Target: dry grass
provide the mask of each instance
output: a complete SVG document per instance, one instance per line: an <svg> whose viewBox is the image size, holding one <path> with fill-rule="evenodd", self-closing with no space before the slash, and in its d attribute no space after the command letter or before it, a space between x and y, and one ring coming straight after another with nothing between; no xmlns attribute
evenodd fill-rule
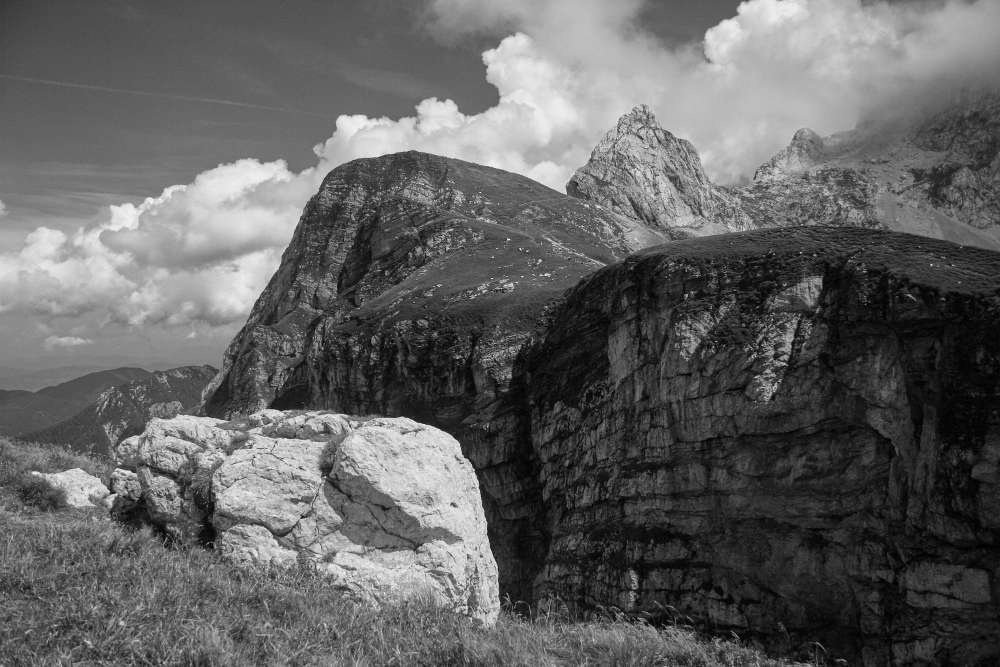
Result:
<svg viewBox="0 0 1000 667"><path fill-rule="evenodd" d="M330 581L307 568L243 570L231 567L208 550L168 548L150 530L129 530L96 511L45 512L23 504L7 485L0 493L0 655L0 665L166 665L780 665L747 647L723 640L705 640L682 628L659 629L621 619L576 623L553 611L530 621L504 612L496 626L488 629L423 600L375 609L343 598ZM37 447L5 444L1 450L0 484L8 484L28 468L63 460ZM101 472L100 462L82 463L77 456L67 465Z"/></svg>

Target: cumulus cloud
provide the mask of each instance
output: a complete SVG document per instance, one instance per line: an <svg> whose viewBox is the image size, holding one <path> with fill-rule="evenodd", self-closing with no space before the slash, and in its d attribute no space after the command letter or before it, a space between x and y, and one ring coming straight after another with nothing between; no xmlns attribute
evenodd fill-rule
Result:
<svg viewBox="0 0 1000 667"><path fill-rule="evenodd" d="M846 129L872 110L933 83L991 78L995 85L1000 64L1000 41L995 39L995 26L1000 24L1000 3L990 0L890 4L857 0L750 0L739 5L736 15L707 30L702 43L668 48L642 28L642 1L605 2L601 0L507 0L432 0L429 25L438 34L453 38L464 33L518 31L484 54L487 80L499 89L499 104L480 114L465 116L450 102L429 101L417 107L416 116L395 121L357 116L342 125L327 144L331 154L358 157L412 145L457 155L522 172L559 189L618 116L640 101L651 105L663 124L699 147L708 172L721 181L733 181L748 173L786 143L797 128L808 125L823 133Z"/></svg>
<svg viewBox="0 0 1000 667"><path fill-rule="evenodd" d="M350 159L412 149L453 156L523 173L559 190L618 116L637 103L649 103L667 128L695 143L711 175L724 182L739 179L784 145L797 128L808 125L823 133L849 128L866 112L942 80L996 78L1000 67L1000 42L993 33L1000 22L1000 2L955 0L890 5L856 0L749 0L739 5L735 15L708 30L699 44L665 46L643 26L643 0L428 0L428 26L433 33L453 39L483 31L503 38L483 55L486 80L496 88L499 102L480 113L466 113L453 100L430 98L418 103L412 116L396 119L358 115L340 115L331 136L315 147L317 166L295 173L282 161L239 160L201 173L189 184L172 186L138 204L112 206L105 220L70 234L41 227L30 234L20 250L0 255L0 309L54 317L96 313L106 322L165 326L221 325L242 321L277 264L304 204L329 169Z"/></svg>
<svg viewBox="0 0 1000 667"><path fill-rule="evenodd" d="M5 204L1 199L0 202L0 217L3 217L7 212L7 208Z"/></svg>
<svg viewBox="0 0 1000 667"><path fill-rule="evenodd" d="M74 336L53 336L55 335L44 338L43 345L46 350L53 350L57 348L69 348L92 344L94 342L90 339Z"/></svg>
<svg viewBox="0 0 1000 667"><path fill-rule="evenodd" d="M244 319L249 308L276 267L306 199L317 186L317 170L292 173L283 161L267 162L245 159L200 173L191 184L167 187L161 194L137 204L112 205L104 222L69 234L41 226L29 234L19 252L0 255L0 311L17 311L47 317L72 317L98 312L105 321L136 326L154 324L181 325L201 322L216 326Z"/></svg>

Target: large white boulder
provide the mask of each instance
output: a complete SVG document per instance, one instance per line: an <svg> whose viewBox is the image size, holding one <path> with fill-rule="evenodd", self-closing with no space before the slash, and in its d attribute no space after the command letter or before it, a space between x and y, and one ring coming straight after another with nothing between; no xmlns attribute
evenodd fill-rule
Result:
<svg viewBox="0 0 1000 667"><path fill-rule="evenodd" d="M499 613L497 568L489 545L477 477L453 437L440 430L403 418L364 419L323 412L283 412L268 410L234 422L184 416L185 426L170 425L174 420L153 420L147 431L126 447L136 451L138 478L151 519L177 537L192 537L200 527L211 524L219 551L236 562L287 565L307 561L336 580L349 594L379 603L428 593L441 603L490 624Z"/></svg>
<svg viewBox="0 0 1000 667"><path fill-rule="evenodd" d="M95 507L110 495L108 488L96 477L79 468L76 468L57 473L41 473L33 470L30 474L41 479L52 488L63 491L65 495L66 504L70 507L77 508Z"/></svg>

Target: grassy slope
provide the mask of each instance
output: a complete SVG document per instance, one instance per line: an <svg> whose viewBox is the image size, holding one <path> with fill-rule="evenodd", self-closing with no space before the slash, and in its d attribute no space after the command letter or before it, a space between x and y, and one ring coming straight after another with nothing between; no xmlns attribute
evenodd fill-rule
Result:
<svg viewBox="0 0 1000 667"><path fill-rule="evenodd" d="M687 629L672 627L657 630L645 624L611 620L572 624L553 612L528 622L504 612L495 628L486 629L424 601L375 609L354 604L338 594L329 581L308 570L240 570L225 564L211 551L168 549L149 531L131 531L94 512L62 510L47 512L25 505L14 489L26 467L50 471L78 466L106 476L108 466L64 451L0 441L0 605L0 665L96 664L301 665L314 664L431 665L777 665L754 650L729 641L699 639Z"/></svg>

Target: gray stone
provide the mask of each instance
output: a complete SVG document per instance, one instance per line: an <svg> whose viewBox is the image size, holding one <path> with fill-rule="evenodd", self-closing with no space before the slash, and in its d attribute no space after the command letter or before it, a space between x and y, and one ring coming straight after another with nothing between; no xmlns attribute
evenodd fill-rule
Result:
<svg viewBox="0 0 1000 667"><path fill-rule="evenodd" d="M85 508L94 507L105 499L110 493L106 486L96 477L79 468L75 468L57 473L41 473L33 470L30 474L42 480L52 488L64 492L66 504L70 507L77 508Z"/></svg>

